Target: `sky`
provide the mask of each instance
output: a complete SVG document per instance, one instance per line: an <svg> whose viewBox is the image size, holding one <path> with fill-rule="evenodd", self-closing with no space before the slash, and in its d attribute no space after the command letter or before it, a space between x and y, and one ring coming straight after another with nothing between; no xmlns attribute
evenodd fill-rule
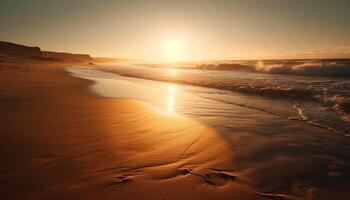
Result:
<svg viewBox="0 0 350 200"><path fill-rule="evenodd" d="M131 58L153 60L198 60L221 59L321 58L332 57L350 57L350 1L346 0L214 0L161 1L149 0L57 0L0 0L0 40L13 42L33 46L38 46L45 50L79 53L88 53L93 56L106 57Z"/></svg>

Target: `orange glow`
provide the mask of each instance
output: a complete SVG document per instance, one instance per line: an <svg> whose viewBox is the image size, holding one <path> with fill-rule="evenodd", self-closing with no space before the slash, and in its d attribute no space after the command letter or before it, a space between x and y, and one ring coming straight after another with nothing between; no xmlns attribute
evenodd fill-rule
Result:
<svg viewBox="0 0 350 200"><path fill-rule="evenodd" d="M172 62L177 62L183 60L184 46L182 42L178 40L168 40L164 42L163 47L163 58L165 62L174 63Z"/></svg>

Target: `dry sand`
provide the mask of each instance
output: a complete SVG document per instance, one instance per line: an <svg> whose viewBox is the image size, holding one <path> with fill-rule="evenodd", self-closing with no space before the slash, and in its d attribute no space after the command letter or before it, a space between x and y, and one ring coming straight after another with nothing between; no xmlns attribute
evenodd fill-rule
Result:
<svg viewBox="0 0 350 200"><path fill-rule="evenodd" d="M0 111L1 115L0 126L1 133L0 156L0 199L168 199L281 199L278 195L261 194L248 187L249 181L232 172L232 154L228 144L213 130L195 121L180 116L163 113L145 104L129 100L115 100L96 97L87 91L88 81L68 76L63 68L69 64L29 63L14 63L0 64Z"/></svg>

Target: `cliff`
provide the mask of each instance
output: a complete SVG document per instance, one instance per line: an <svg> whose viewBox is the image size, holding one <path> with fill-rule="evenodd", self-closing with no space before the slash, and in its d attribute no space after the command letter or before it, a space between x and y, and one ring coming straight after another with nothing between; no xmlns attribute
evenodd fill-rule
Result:
<svg viewBox="0 0 350 200"><path fill-rule="evenodd" d="M29 58L34 56L40 56L41 54L41 49L38 47L30 47L13 43L8 42L4 42L0 41L0 54L5 57L14 57Z"/></svg>
<svg viewBox="0 0 350 200"><path fill-rule="evenodd" d="M57 52L43 51L38 47L31 47L23 45L8 42L0 41L0 57L5 58L10 58L31 59L41 60L54 61L79 62L89 62L93 59L87 54L79 54L67 53Z"/></svg>

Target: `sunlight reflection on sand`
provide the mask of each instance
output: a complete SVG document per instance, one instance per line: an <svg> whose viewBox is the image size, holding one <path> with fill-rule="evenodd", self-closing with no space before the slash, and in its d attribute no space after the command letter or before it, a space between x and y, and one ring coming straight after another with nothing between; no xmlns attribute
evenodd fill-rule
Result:
<svg viewBox="0 0 350 200"><path fill-rule="evenodd" d="M175 97L176 93L176 86L173 84L169 84L168 87L168 96L167 103L168 107L167 105L167 109L169 112L173 112L174 108L174 106L176 95Z"/></svg>
<svg viewBox="0 0 350 200"><path fill-rule="evenodd" d="M150 104L159 108L163 111L171 113L177 112L176 108L177 104L186 96L192 95L189 93L180 92L180 88L176 84L168 83L161 83L157 81L146 81L141 79L135 78L127 78L113 74L92 69L80 68L72 68L67 71L79 74L80 78L81 77L87 78L91 80L98 81L93 85L91 87L92 90L105 97L132 99L139 100ZM176 73L176 69L175 72L171 72L171 74Z"/></svg>

